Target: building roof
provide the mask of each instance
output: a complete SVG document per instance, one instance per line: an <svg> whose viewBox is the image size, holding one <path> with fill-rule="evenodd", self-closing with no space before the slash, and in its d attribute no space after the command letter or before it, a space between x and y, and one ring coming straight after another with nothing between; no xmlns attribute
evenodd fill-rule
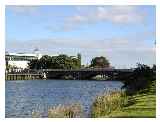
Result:
<svg viewBox="0 0 160 122"><path fill-rule="evenodd" d="M27 53L29 54L25 53L8 53L7 55L22 56L32 56L37 57L37 54L33 54L29 53L31 54Z"/></svg>

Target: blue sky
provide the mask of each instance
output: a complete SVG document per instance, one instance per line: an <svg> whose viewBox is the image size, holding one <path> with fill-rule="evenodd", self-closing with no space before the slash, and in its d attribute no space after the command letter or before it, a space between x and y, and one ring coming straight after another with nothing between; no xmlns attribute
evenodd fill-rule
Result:
<svg viewBox="0 0 160 122"><path fill-rule="evenodd" d="M33 52L34 48L39 48L40 52L44 54L54 55L64 53L62 54L75 55L78 53L82 53L82 64L89 64L91 59L96 56L104 56L110 60L110 64L118 68L134 67L138 63L144 63L150 65L155 64L155 43L156 37L155 32L156 26L155 17L156 11L154 6L111 6L106 6L6 6L6 51L11 52L24 52L28 53Z"/></svg>

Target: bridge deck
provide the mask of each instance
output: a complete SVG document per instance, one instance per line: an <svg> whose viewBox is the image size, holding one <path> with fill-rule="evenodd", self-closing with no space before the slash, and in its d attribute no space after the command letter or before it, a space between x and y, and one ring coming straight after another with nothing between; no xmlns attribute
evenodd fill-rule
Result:
<svg viewBox="0 0 160 122"><path fill-rule="evenodd" d="M60 71L67 72L84 72L91 71L89 72L93 71L91 72L97 71L95 72L99 71L103 71L106 72L104 71L109 72L132 72L135 70L131 69L104 69L100 68L98 69L44 69L40 71L45 72L59 72L57 71L62 72Z"/></svg>

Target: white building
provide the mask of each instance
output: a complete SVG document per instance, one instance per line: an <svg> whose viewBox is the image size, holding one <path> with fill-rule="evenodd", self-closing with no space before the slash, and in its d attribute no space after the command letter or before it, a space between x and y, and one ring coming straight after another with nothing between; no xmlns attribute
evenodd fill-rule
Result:
<svg viewBox="0 0 160 122"><path fill-rule="evenodd" d="M19 69L23 69L28 68L28 63L32 60L36 59L40 59L42 56L43 55L38 52L37 53L37 49L36 51L35 49L33 54L21 53L6 53L5 57L6 61L7 64L11 66Z"/></svg>

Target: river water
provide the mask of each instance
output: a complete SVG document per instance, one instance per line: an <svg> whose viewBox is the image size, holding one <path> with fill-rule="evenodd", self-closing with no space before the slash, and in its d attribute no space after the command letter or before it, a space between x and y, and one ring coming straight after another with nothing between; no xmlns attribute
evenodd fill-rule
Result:
<svg viewBox="0 0 160 122"><path fill-rule="evenodd" d="M111 91L120 90L122 85L124 85L119 81L102 81L72 80L20 80L14 81L6 81L6 87L5 85L6 90L5 95L6 99L5 104L5 113L6 117L32 117L32 113L33 111L37 111L41 113L43 117L46 117L47 112L50 107L61 104L66 105L79 102L83 107L85 114L89 113L90 107L94 100L97 95L101 95L105 91Z"/></svg>

